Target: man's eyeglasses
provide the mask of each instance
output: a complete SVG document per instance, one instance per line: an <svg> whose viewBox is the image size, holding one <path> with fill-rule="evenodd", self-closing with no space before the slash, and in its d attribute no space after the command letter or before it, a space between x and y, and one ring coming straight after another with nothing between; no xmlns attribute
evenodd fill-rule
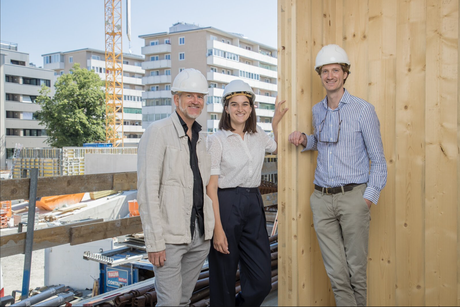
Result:
<svg viewBox="0 0 460 307"><path fill-rule="evenodd" d="M326 114L324 118L320 124L319 135L319 141L323 143L331 143L333 144L338 143L339 139L341 126L341 121L342 123L340 116L340 109L337 110L338 114L338 119L339 121L338 126L337 139L334 141L323 140L322 135L322 133L325 123L329 109L327 109Z"/></svg>

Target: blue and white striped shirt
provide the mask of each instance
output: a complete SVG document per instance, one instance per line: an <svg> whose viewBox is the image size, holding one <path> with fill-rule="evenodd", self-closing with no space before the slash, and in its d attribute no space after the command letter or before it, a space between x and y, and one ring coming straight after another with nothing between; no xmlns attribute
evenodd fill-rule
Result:
<svg viewBox="0 0 460 307"><path fill-rule="evenodd" d="M313 117L314 135L307 135L307 147L302 151L313 150L318 150L317 165L314 184L324 187L335 187L355 183L368 183L364 194L365 198L377 204L381 191L386 183L387 171L380 131L380 124L374 107L364 100L351 95L345 90L338 107L334 110L327 107L327 96L312 108ZM338 139L338 143L326 143L323 141L334 142ZM341 122L339 126L339 117Z"/></svg>

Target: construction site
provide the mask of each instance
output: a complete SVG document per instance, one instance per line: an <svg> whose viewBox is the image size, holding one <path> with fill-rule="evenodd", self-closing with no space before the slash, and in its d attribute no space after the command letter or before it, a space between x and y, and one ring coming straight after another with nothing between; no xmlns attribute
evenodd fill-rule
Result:
<svg viewBox="0 0 460 307"><path fill-rule="evenodd" d="M38 305L55 306L66 303L76 306L138 306L150 305L156 302L154 289L152 264L147 259L136 198L136 170L137 148L84 147L80 148L46 149L23 149L18 155L13 174L21 178L1 181L2 218L1 239L1 258L25 252L25 266L31 263L33 251L44 249L45 260L44 285L38 289L29 289L27 285L30 281L30 267L24 267L23 285L27 291L4 293L14 306ZM267 231L270 235L272 255L272 270L273 292L277 285L276 180L276 156L267 156L263 172L261 189L266 207ZM205 262L191 301L195 306L205 306L209 303L208 268ZM29 225L33 226L32 239L28 235ZM109 169L115 165L122 165L124 169ZM122 158L123 163L113 163ZM35 197L35 202L26 201ZM72 266L65 265L72 262Z"/></svg>
<svg viewBox="0 0 460 307"><path fill-rule="evenodd" d="M261 186L271 252L272 291L264 305L295 306L334 306L336 300L326 271L314 226L310 198L315 188L314 184L317 154L304 152L289 144L288 137L292 131L313 132L312 107L325 98L325 91L315 69L315 57L324 45L337 44L345 48L351 63L351 73L345 86L348 91L372 104L378 117L388 175L377 205L372 207L367 264L367 304L378 306L460 306L460 161L460 87L459 16L460 0L371 0L277 0L278 52L277 91L289 109L279 127L278 155L265 157ZM154 306L156 301L151 264L146 260L141 223L137 208L136 148L125 148L119 131L123 104L123 96L117 75L122 71L122 54L118 45L121 26L112 20L106 23L106 68L107 77L106 99L107 137L105 145L90 144L86 147L38 150L17 146L11 168L2 173L0 200L2 204L1 257L24 254L23 290L5 294L1 304L19 306L60 306ZM45 253L45 285L39 289L29 289L32 254L39 250ZM192 297L192 306L209 305L208 268L205 262ZM107 16L115 16L116 2L105 0ZM240 287L238 273L234 289Z"/></svg>

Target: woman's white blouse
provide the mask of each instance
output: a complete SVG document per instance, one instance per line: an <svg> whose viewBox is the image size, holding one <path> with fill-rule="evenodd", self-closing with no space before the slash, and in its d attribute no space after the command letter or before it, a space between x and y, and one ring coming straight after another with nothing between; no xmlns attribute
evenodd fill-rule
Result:
<svg viewBox="0 0 460 307"><path fill-rule="evenodd" d="M245 133L244 140L237 134L230 131L220 130L214 134L208 137L208 150L211 155L211 175L219 175L218 184L219 188L249 187L247 188L259 187L261 182L261 173L264 157L266 152L271 153L275 151L277 147L276 142L261 128L257 125L257 133Z"/></svg>

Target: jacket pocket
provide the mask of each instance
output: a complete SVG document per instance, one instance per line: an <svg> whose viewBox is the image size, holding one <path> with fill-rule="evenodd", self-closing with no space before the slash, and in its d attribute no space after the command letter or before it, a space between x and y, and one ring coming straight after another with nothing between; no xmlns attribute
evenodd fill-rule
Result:
<svg viewBox="0 0 460 307"><path fill-rule="evenodd" d="M184 217L187 216L185 206L184 193L183 189L178 189L177 187L163 186L162 191L160 196L160 200L161 208L160 208L163 231L164 237L171 236L185 236L187 233L185 228L188 224L189 227L189 222L184 221ZM188 216L190 220L190 215L188 215Z"/></svg>

